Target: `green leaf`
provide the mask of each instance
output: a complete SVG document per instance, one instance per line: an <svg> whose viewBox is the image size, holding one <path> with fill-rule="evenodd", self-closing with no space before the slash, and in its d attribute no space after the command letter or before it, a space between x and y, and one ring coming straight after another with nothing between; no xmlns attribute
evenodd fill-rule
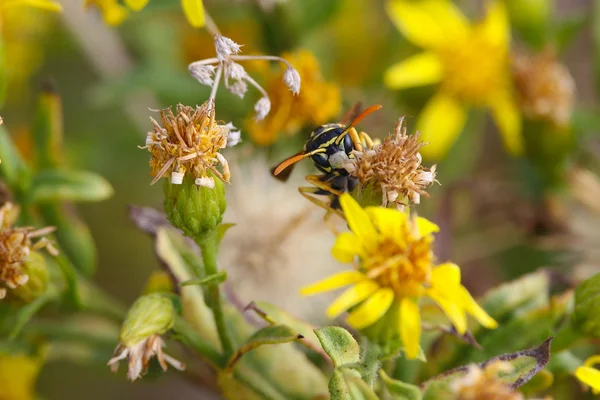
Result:
<svg viewBox="0 0 600 400"><path fill-rule="evenodd" d="M314 331L316 327L291 315L285 311L269 303L261 301L257 301L250 304L247 308L253 310L267 322L283 325L287 325L295 331L304 336L303 344L309 343L311 348L321 350L321 344Z"/></svg>
<svg viewBox="0 0 600 400"><path fill-rule="evenodd" d="M510 363L513 368L512 372L504 373L498 378L515 390L527 382L541 370L548 363L550 356L550 345L553 338L548 338L538 347L513 353L498 356L476 365L482 369L491 364L498 361L504 361ZM470 364L450 370L423 383L425 399L438 399L444 396L452 393L451 387L453 382L465 376L469 372Z"/></svg>
<svg viewBox="0 0 600 400"><path fill-rule="evenodd" d="M57 293L52 290L48 290L47 292L31 302L18 309L11 324L12 326L8 335L9 340L14 340L19 334L23 328L37 313L43 306L57 298Z"/></svg>
<svg viewBox="0 0 600 400"><path fill-rule="evenodd" d="M597 91L600 84L600 0L594 0L592 8L592 19L591 24L593 45L594 57L594 62L595 80Z"/></svg>
<svg viewBox="0 0 600 400"><path fill-rule="evenodd" d="M245 354L258 347L266 345L279 344L285 343L304 338L289 327L282 325L276 325L263 328L250 337L233 355L227 363L226 371L232 372L235 365Z"/></svg>
<svg viewBox="0 0 600 400"><path fill-rule="evenodd" d="M215 274L210 275L204 278L194 278L180 283L180 287L181 286L201 285L202 286L212 284L219 284L225 282L227 278L227 274L226 271L220 271Z"/></svg>
<svg viewBox="0 0 600 400"><path fill-rule="evenodd" d="M231 223L222 223L217 226L217 240L219 244L228 230L236 225L237 224Z"/></svg>
<svg viewBox="0 0 600 400"><path fill-rule="evenodd" d="M551 387L554 381L554 376L551 372L546 369L542 369L541 371L534 376L524 385L519 390L528 397L533 396L546 390Z"/></svg>
<svg viewBox="0 0 600 400"><path fill-rule="evenodd" d="M386 386L392 398L396 400L421 400L422 396L421 391L418 386L413 385L397 380L390 378L382 368L379 373L382 380Z"/></svg>
<svg viewBox="0 0 600 400"><path fill-rule="evenodd" d="M340 327L328 326L314 331L321 344L322 347L331 359L335 367L339 367L350 364L355 364L360 362L360 349L359 345L352 335L346 330Z"/></svg>
<svg viewBox="0 0 600 400"><path fill-rule="evenodd" d="M479 302L488 314L498 321L506 318L513 314L523 313L533 308L548 304L549 298L549 288L550 280L548 274L543 271L538 271L524 276L518 279L499 286L488 292Z"/></svg>
<svg viewBox="0 0 600 400"><path fill-rule="evenodd" d="M377 396L369 385L360 378L360 374L353 369L341 367L343 368L335 368L329 383L330 396L331 400L378 400Z"/></svg>
<svg viewBox="0 0 600 400"><path fill-rule="evenodd" d="M31 174L28 167L15 146L12 141L9 134L4 126L0 126L0 177L12 188L17 188L23 191L28 187L30 180Z"/></svg>
<svg viewBox="0 0 600 400"><path fill-rule="evenodd" d="M45 170L36 175L33 180L30 194L32 202L44 202L65 200L70 201L100 201L110 197L113 193L112 186L101 176L93 172L57 169L58 170Z"/></svg>
<svg viewBox="0 0 600 400"><path fill-rule="evenodd" d="M79 217L70 203L49 202L40 205L39 209L46 226L55 226L57 229L54 234L60 246L60 248L66 255L77 270L87 277L92 276L96 268L97 252L95 243L89 228Z"/></svg>
<svg viewBox="0 0 600 400"><path fill-rule="evenodd" d="M600 317L598 310L600 307L600 272L582 283L576 288L575 295L575 307L573 315L573 322L580 332L588 336L595 337L600 337Z"/></svg>

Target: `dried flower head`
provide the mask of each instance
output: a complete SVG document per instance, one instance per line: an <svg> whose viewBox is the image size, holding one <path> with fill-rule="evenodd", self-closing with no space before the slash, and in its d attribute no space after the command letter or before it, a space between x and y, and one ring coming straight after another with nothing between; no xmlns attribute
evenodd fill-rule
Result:
<svg viewBox="0 0 600 400"><path fill-rule="evenodd" d="M117 371L120 360L127 358L128 362L128 378L133 381L141 377L147 370L151 359L156 356L162 369L166 371L167 363L179 370L184 370L186 365L161 351L165 344L161 336L171 329L174 323L175 312L171 300L167 297L160 293L153 293L139 297L129 310L120 332L120 343L115 350L114 357L109 360L108 364L113 372Z"/></svg>
<svg viewBox="0 0 600 400"><path fill-rule="evenodd" d="M218 152L232 143L229 138L232 129L235 129L232 124L221 124L215 121L215 107L208 102L194 108L178 104L175 115L171 109L161 110L161 124L151 118L155 129L147 135L145 148L153 155L150 161L154 178L153 183L157 182L161 177L168 175L172 184L181 184L186 173L190 173L196 180L196 184L209 187L214 186L213 178L209 176L209 171L224 182L229 182L230 175L227 160ZM239 136L239 132L233 132L233 139ZM217 169L220 164L222 168L222 172Z"/></svg>
<svg viewBox="0 0 600 400"><path fill-rule="evenodd" d="M382 204L385 208L391 203L400 208L410 203L419 204L421 196L428 196L425 190L435 182L436 170L435 165L430 168L422 167L422 158L418 150L426 143L420 141L418 132L414 135L408 135L403 117L396 124L394 136L390 135L382 143L373 145L361 151L355 151L355 158L349 160L344 166L350 174L357 177L362 188L370 187L374 190L382 190Z"/></svg>
<svg viewBox="0 0 600 400"><path fill-rule="evenodd" d="M270 110L270 101L266 91L249 75L238 61L260 60L277 61L284 63L287 67L283 81L292 92L297 95L300 91L300 75L289 62L279 57L258 55L254 56L245 56L239 55L242 45L238 44L231 39L220 35L215 35L214 42L216 57L194 62L190 64L188 68L191 75L204 85L211 86L212 90L209 101L214 101L220 81L223 76L227 90L238 97L243 98L250 84L260 92L262 96L255 106L257 120L264 119Z"/></svg>
<svg viewBox="0 0 600 400"><path fill-rule="evenodd" d="M47 227L36 230L30 227L12 227L19 215L19 207L9 203L5 203L0 209L0 299L5 297L7 293L7 289L15 289L26 284L29 280L29 276L25 264L31 253L42 248L46 248L50 254L57 255L58 251L52 245L48 239L42 238L35 243L32 242L32 239L46 235L54 231L55 227Z"/></svg>
<svg viewBox="0 0 600 400"><path fill-rule="evenodd" d="M476 365L470 365L468 371L465 376L453 383L452 388L456 395L455 400L482 400L486 399L509 400L523 400L524 398L520 392L514 390L499 378L499 374L509 373L513 370L513 366L509 363L504 361L497 361L488 365L483 369Z"/></svg>
<svg viewBox="0 0 600 400"><path fill-rule="evenodd" d="M521 109L528 118L548 120L558 126L566 126L570 121L572 115L575 97L575 86L574 79L566 67L557 61L554 51L547 50L541 53L533 55L524 53L516 53L513 58L513 77L519 98Z"/></svg>
<svg viewBox="0 0 600 400"><path fill-rule="evenodd" d="M261 145L271 145L278 139L281 134L291 136L296 134L306 127L312 129L316 126L330 122L339 114L341 106L341 96L339 86L324 79L318 59L308 50L298 50L292 53L286 53L282 55L290 63L297 67L297 71L288 68L284 73L270 69L265 69L266 88L273 105L271 112L264 120L259 122L252 120L248 120L248 132L253 141ZM297 96L290 96L289 92L299 90L299 82L295 81L302 75L302 92Z"/></svg>

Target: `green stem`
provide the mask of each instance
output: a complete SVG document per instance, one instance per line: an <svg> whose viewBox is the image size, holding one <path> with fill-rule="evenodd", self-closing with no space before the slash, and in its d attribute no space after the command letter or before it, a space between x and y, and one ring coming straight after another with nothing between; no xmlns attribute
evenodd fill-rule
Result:
<svg viewBox="0 0 600 400"><path fill-rule="evenodd" d="M223 368L227 360L216 350L209 344L205 342L189 324L187 324L183 318L178 317L175 321L175 324L173 328L181 342L187 345L205 357L217 368Z"/></svg>
<svg viewBox="0 0 600 400"><path fill-rule="evenodd" d="M208 305L212 311L225 358L229 358L233 352L233 347L224 317L222 301L219 285L215 283L207 285ZM201 249L204 267L204 276L198 276L201 278L217 274L218 270L217 264L218 238L216 230L211 230L206 233L198 236L194 239Z"/></svg>

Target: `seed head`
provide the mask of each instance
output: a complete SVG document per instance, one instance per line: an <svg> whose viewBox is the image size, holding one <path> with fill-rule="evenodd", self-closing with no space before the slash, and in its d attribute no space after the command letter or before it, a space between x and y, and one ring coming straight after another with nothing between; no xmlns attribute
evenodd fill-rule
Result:
<svg viewBox="0 0 600 400"><path fill-rule="evenodd" d="M13 225L17 220L19 213L19 207L9 203L5 203L0 209L0 299L5 297L7 293L7 289L16 289L26 284L30 279L28 269L26 265L35 251L45 247L51 255L57 255L58 251L54 248L48 239L43 238L34 243L32 239L51 233L55 229L52 227L48 227L36 230L30 227L14 227Z"/></svg>
<svg viewBox="0 0 600 400"><path fill-rule="evenodd" d="M418 140L419 136L418 132L414 135L407 135L403 117L396 124L394 136L390 135L381 143L360 151L355 151L355 158L348 161L344 166L350 174L357 177L362 188L369 186L374 190L382 192L382 205L386 207L392 202L398 209L410 203L419 204L421 196L429 196L425 190L435 182L436 170L435 165L430 168L422 167L422 158L418 150L425 144Z"/></svg>
<svg viewBox="0 0 600 400"><path fill-rule="evenodd" d="M188 67L188 69L192 77L193 77L197 80L202 84L208 86L212 86L213 82L213 78L216 66L212 65L204 65L197 63L191 63Z"/></svg>
<svg viewBox="0 0 600 400"><path fill-rule="evenodd" d="M241 45L238 44L231 39L220 35L216 35L214 40L215 44L215 48L217 53L217 58L222 62L228 60L231 55L235 55L241 52Z"/></svg>
<svg viewBox="0 0 600 400"><path fill-rule="evenodd" d="M271 103L268 97L264 96L266 97L263 97L255 104L254 109L256 113L255 120L258 121L263 120L267 115L270 111L271 107Z"/></svg>
<svg viewBox="0 0 600 400"><path fill-rule="evenodd" d="M219 124L215 119L215 111L210 102L206 102L201 106L194 108L178 104L175 115L170 109L160 111L161 117L161 124L151 118L155 130L148 133L145 147L152 155L150 163L154 177L153 184L164 176L169 176L172 184L181 184L185 174L190 174L196 179L205 182L213 179L208 175L210 171L224 182L229 182L230 175L227 161L218 151L228 145L228 138L232 125ZM216 169L220 164L222 171Z"/></svg>
<svg viewBox="0 0 600 400"><path fill-rule="evenodd" d="M290 88L294 95L298 95L300 91L301 82L301 78L299 73L295 68L288 67L285 72L283 78L284 83Z"/></svg>
<svg viewBox="0 0 600 400"><path fill-rule="evenodd" d="M529 118L547 120L558 126L566 126L570 121L572 115L575 97L575 86L574 79L566 67L556 60L556 54L550 50L534 55L519 52L513 56L513 77L523 113Z"/></svg>
<svg viewBox="0 0 600 400"><path fill-rule="evenodd" d="M452 388L456 396L455 399L460 400L482 400L487 399L510 400L524 400L522 393L514 390L499 378L499 374L512 372L514 368L509 362L497 361L483 368L473 365L470 366L466 375L453 383Z"/></svg>

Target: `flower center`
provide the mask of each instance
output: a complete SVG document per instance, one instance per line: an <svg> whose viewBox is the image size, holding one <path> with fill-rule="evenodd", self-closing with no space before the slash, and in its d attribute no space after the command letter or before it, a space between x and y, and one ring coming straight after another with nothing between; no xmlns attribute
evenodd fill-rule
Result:
<svg viewBox="0 0 600 400"><path fill-rule="evenodd" d="M398 296L420 296L423 284L429 283L433 255L431 248L432 236L414 239L406 231L406 235L401 235L408 240L404 243L396 239L384 238L373 252L367 256L363 263L366 274L377 282L381 287L391 287Z"/></svg>
<svg viewBox="0 0 600 400"><path fill-rule="evenodd" d="M445 91L463 101L475 105L483 105L489 98L489 94L495 92L502 84L508 62L504 46L493 43L476 29L463 39L456 40L449 45L438 49L438 55L441 59L444 67L444 77L442 85Z"/></svg>

